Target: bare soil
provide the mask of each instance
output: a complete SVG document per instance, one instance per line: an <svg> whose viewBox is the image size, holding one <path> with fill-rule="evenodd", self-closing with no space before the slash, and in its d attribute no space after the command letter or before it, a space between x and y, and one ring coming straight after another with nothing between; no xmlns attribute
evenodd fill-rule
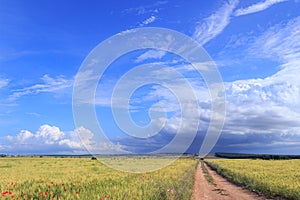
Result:
<svg viewBox="0 0 300 200"><path fill-rule="evenodd" d="M213 179L213 184L206 179L206 175L203 171L201 167L201 163L199 163L196 169L194 180L193 194L192 195L191 200L260 200L267 199L256 194L246 189L244 189L231 183L211 169L205 164L204 165L205 169L206 168Z"/></svg>

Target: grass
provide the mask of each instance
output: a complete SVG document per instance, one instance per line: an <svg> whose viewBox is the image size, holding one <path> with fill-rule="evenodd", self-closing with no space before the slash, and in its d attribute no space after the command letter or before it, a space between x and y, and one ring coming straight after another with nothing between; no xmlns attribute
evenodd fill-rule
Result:
<svg viewBox="0 0 300 200"><path fill-rule="evenodd" d="M134 200L143 199L189 199L192 191L193 178L195 167L198 161L191 159L178 159L167 167L157 171L141 173L128 173L115 170L100 163L99 161L88 158L57 158L45 157L41 158L35 157L22 157L18 158L0 158L0 166L11 166L0 168L0 194L2 199L85 199L94 200L123 199L130 199ZM132 158L113 158L117 163L126 164L129 170L130 166L135 169L139 162ZM144 163L152 163L152 165L159 164L165 158L144 158Z"/></svg>
<svg viewBox="0 0 300 200"><path fill-rule="evenodd" d="M210 174L205 166L203 161L201 161L201 166L202 170L205 175L206 180L211 184L215 186L217 186L213 178Z"/></svg>
<svg viewBox="0 0 300 200"><path fill-rule="evenodd" d="M201 161L201 167L205 177L207 181L215 187L214 191L215 191L219 194L227 196L228 195L225 190L222 190L224 189L218 187L218 186L215 182L215 181L207 169L204 163L205 162L201 160L200 163Z"/></svg>
<svg viewBox="0 0 300 200"><path fill-rule="evenodd" d="M233 182L237 184L245 187L257 193L262 194L269 197L274 197L282 199L300 200L300 160L262 160L240 159L210 159L206 160L207 164L208 164L220 174Z"/></svg>

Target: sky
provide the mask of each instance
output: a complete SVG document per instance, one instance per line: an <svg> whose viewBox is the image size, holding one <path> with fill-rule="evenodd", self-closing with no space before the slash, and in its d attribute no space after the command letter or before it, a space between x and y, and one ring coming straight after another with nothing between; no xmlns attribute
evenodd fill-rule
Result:
<svg viewBox="0 0 300 200"><path fill-rule="evenodd" d="M153 27L164 28L184 34L200 45L214 63L221 78L225 96L225 112L224 123L217 142L211 151L250 153L299 154L300 146L300 81L298 77L300 72L300 2L296 0L226 0L202 1L198 0L182 1L177 0L147 1L95 1L47 0L41 1L1 0L0 6L0 153L9 154L80 154L92 152L111 152L148 153L155 152L171 143L170 152L182 151L192 153L198 153L212 119L212 94L204 77L199 76L191 63L175 53L152 48L139 49L117 57L108 67L97 83L94 99L87 99L83 94L84 105L93 106L97 120L96 124L89 115L79 117L81 121L73 120L77 115L74 110L74 94L76 82L82 66L95 47L112 36L130 33L130 29ZM192 103L187 87L192 87L197 101ZM141 82L149 83L137 88L134 92L127 89ZM89 123L101 128L106 138L99 137L99 129L90 127ZM124 110L129 113L130 121L121 114ZM90 78L96 74L84 74ZM180 140L174 140L178 134Z"/></svg>

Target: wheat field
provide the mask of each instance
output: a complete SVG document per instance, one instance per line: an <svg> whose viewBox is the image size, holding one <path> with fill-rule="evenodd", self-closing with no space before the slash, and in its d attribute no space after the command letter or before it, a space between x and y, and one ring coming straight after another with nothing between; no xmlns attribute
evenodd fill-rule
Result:
<svg viewBox="0 0 300 200"><path fill-rule="evenodd" d="M178 159L170 165L158 171L142 173L128 173L115 170L102 164L97 160L92 160L89 158L61 158L45 157L41 158L37 157L18 157L14 158L0 158L0 189L2 199L90 199L88 200L122 199L189 199L192 191L193 177L194 172L197 161L193 159ZM136 167L137 163L134 158L117 158L122 160L123 164L127 164L127 167ZM152 165L158 164L165 158L144 158L141 162L152 163Z"/></svg>
<svg viewBox="0 0 300 200"><path fill-rule="evenodd" d="M263 194L270 197L277 197L287 199L300 199L300 160L281 160L239 159L207 159L206 162L220 174L224 176L235 183L243 186L255 192Z"/></svg>

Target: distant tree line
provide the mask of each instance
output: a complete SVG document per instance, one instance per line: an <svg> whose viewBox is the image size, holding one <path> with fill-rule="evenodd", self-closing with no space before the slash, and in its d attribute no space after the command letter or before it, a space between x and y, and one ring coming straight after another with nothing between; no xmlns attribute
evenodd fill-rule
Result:
<svg viewBox="0 0 300 200"><path fill-rule="evenodd" d="M215 155L217 157L223 158L236 159L255 159L272 160L279 160L296 159L300 159L300 155L284 155L266 154L252 154L234 153L216 152Z"/></svg>

